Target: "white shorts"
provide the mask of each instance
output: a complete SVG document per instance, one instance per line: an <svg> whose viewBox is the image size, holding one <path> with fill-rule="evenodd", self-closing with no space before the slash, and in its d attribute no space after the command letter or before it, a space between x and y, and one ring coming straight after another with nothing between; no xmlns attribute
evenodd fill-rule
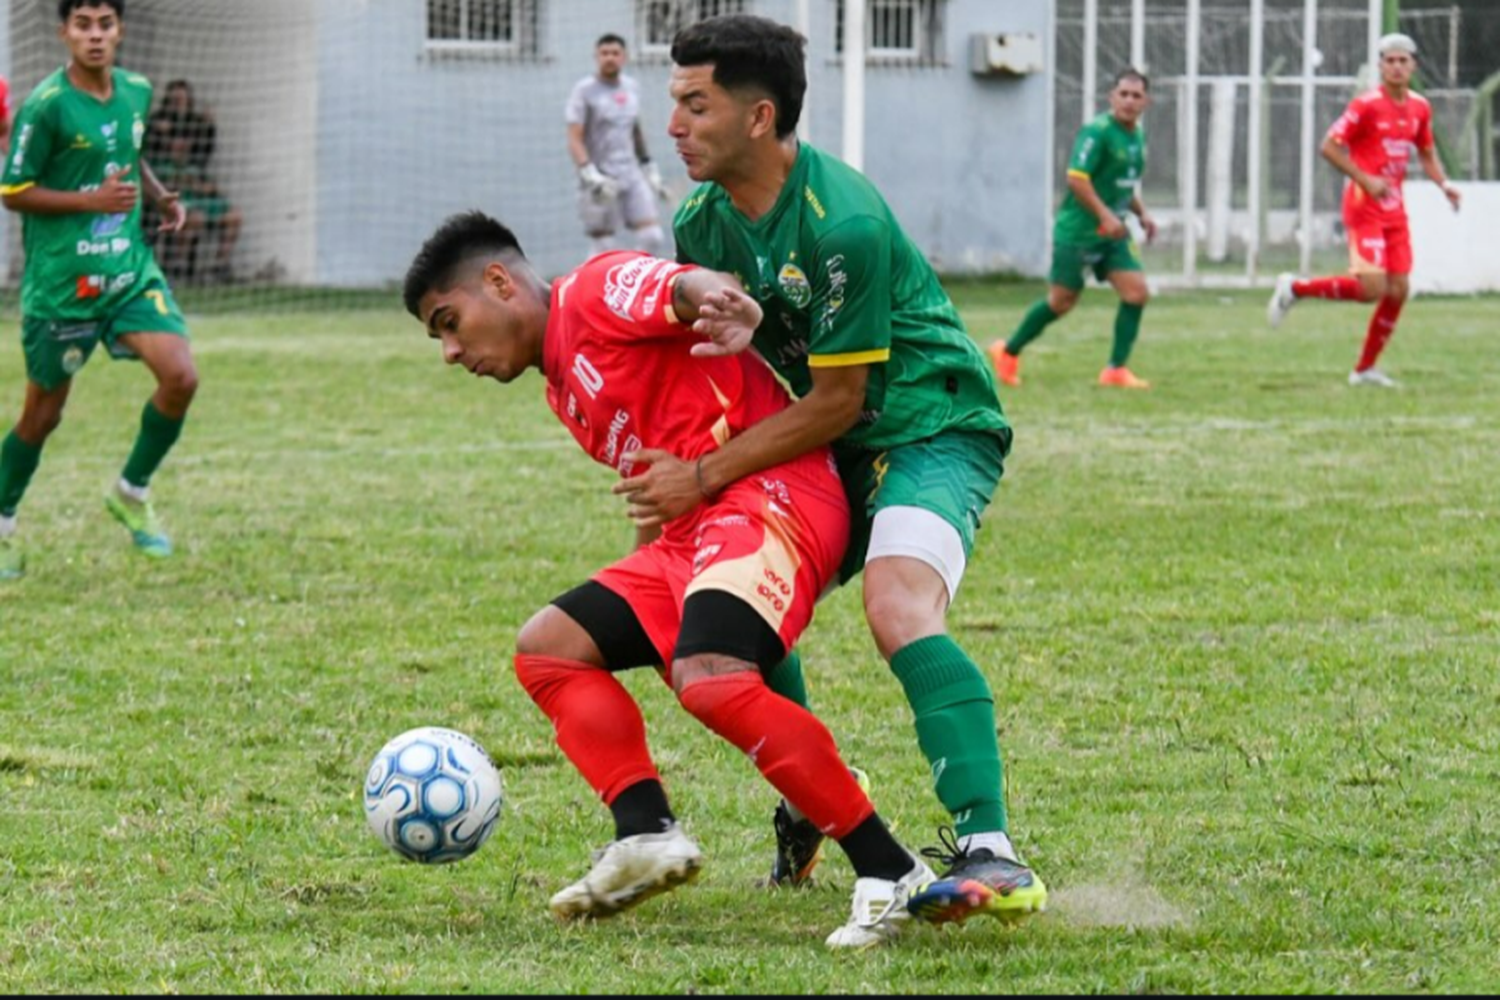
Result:
<svg viewBox="0 0 1500 1000"><path fill-rule="evenodd" d="M933 512L918 507L891 507L880 510L875 517L866 554L866 565L880 558L903 557L915 559L933 568L945 583L951 604L955 599L966 570L967 560L961 535L951 524Z"/></svg>
<svg viewBox="0 0 1500 1000"><path fill-rule="evenodd" d="M612 235L623 227L637 229L656 222L658 218L655 194L641 171L635 169L630 177L616 181L621 184L618 193L611 199L597 199L585 186L579 189L579 213L587 233L592 236Z"/></svg>

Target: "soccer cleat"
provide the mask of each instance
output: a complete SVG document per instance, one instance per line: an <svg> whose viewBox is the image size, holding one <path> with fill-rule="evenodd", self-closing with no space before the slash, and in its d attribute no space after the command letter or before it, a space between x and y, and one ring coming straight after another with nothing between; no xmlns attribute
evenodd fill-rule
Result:
<svg viewBox="0 0 1500 1000"><path fill-rule="evenodd" d="M551 912L561 920L605 919L695 879L702 867L702 852L675 822L663 833L634 835L614 842L595 854L592 867L584 878L556 893L550 901Z"/></svg>
<svg viewBox="0 0 1500 1000"><path fill-rule="evenodd" d="M913 915L931 923L961 922L976 914L986 914L1013 922L1046 909L1047 888L1031 869L1018 861L999 856L987 849L963 850L950 829L940 830L941 847L924 849L923 854L946 865L948 869L941 878L919 888L910 898L908 908Z"/></svg>
<svg viewBox="0 0 1500 1000"><path fill-rule="evenodd" d="M1348 380L1350 386L1372 386L1384 388L1399 388L1401 384L1374 367L1360 371L1352 371Z"/></svg>
<svg viewBox="0 0 1500 1000"><path fill-rule="evenodd" d="M1022 384L1019 373L1020 357L1009 352L1006 343L1002 341L994 343L989 349L989 354L995 367L997 376L1002 383L1011 387L1018 387Z"/></svg>
<svg viewBox="0 0 1500 1000"><path fill-rule="evenodd" d="M17 540L12 536L0 538L0 582L6 582L21 579L25 574L25 567L26 563L24 551Z"/></svg>
<svg viewBox="0 0 1500 1000"><path fill-rule="evenodd" d="M115 490L105 497L105 504L109 512L131 532L133 542L143 555L157 559L169 558L173 552L172 543L165 533L151 503L147 501L137 501L124 496Z"/></svg>
<svg viewBox="0 0 1500 1000"><path fill-rule="evenodd" d="M1289 273L1283 273L1278 276L1275 289L1267 305L1267 316L1271 328L1279 328L1292 308L1298 300L1294 290L1295 276Z"/></svg>
<svg viewBox="0 0 1500 1000"><path fill-rule="evenodd" d="M1126 366L1116 367L1111 366L1102 371L1098 381L1099 386L1123 388L1137 390L1146 390L1151 388L1150 383L1137 377Z"/></svg>
<svg viewBox="0 0 1500 1000"><path fill-rule="evenodd" d="M856 880L850 920L826 939L827 947L835 949L867 949L887 943L899 935L904 925L913 915L908 906L909 896L919 887L933 880L934 874L925 863L914 859L914 868L898 881L874 878L860 878Z"/></svg>
<svg viewBox="0 0 1500 1000"><path fill-rule="evenodd" d="M767 885L772 888L809 886L814 869L822 859L825 836L809 819L794 820L784 800L777 805L773 820L777 845L776 855ZM870 789L870 779L861 769L850 767L849 771L866 795Z"/></svg>

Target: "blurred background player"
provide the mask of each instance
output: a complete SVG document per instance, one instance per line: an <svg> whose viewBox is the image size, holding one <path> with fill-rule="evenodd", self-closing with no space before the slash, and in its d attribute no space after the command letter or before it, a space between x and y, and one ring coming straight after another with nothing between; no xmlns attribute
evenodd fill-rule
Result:
<svg viewBox="0 0 1500 1000"><path fill-rule="evenodd" d="M695 877L702 853L677 825L650 754L639 707L612 673L650 665L659 668L685 708L711 730L747 754L766 779L843 846L857 874L852 919L828 938L830 948L867 947L894 937L905 918L908 891L931 880L932 872L894 840L840 757L831 735L809 711L771 691L761 674L779 665L810 620L818 597L835 577L848 540L849 508L826 448L818 448L728 485L689 515L643 533L639 549L534 616L519 634L515 667L521 683L554 725L558 745L613 812L617 834L584 879L554 895L550 907L560 919L604 918ZM550 407L592 458L628 477L642 449L675 449L696 460L791 403L770 369L757 356L695 357L706 341L694 322L753 331L763 313L730 276L625 251L597 256L549 288L534 272L509 228L473 212L452 218L430 239L411 267L404 294L407 307L442 345L444 361L507 384L532 367L543 371Z"/></svg>
<svg viewBox="0 0 1500 1000"><path fill-rule="evenodd" d="M946 617L967 568L981 517L999 485L1011 440L993 375L925 258L908 238L879 193L861 173L796 138L806 90L805 40L797 31L763 18L734 14L704 21L680 31L673 43L671 136L691 178L703 185L681 206L675 224L680 259L745 278L766 319L753 334L754 346L801 398L695 463L652 451L639 455L651 468L615 487L630 498L637 524L663 523L690 511L731 483L832 444L854 512L846 579L864 569L864 611L876 645L906 692L938 795L958 834L930 855L947 867L941 879L911 896L912 912L937 921L983 912L1015 918L1043 907L1047 890L1018 858L1007 831L993 694L982 671L947 633ZM778 849L772 880L780 884L803 883L821 842L817 825L791 815L784 803L775 820ZM790 699L806 699L799 683L776 688ZM749 348L748 337L715 344L729 351Z"/></svg>
<svg viewBox="0 0 1500 1000"><path fill-rule="evenodd" d="M1076 139L1067 174L1068 193L1055 222L1053 258L1047 298L1034 304L1008 342L992 344L989 351L1000 380L1010 387L1020 386L1020 354L1046 330L1047 326L1073 309L1084 290L1087 270L1114 286L1120 299L1110 360L1098 379L1101 386L1148 390L1150 384L1135 376L1127 366L1137 338L1149 293L1137 247L1123 219L1127 212L1135 212L1149 242L1155 237L1156 225L1141 201L1139 188L1146 164L1147 142L1142 117L1149 104L1149 79L1135 69L1126 69L1117 76L1109 97L1111 109L1083 126Z"/></svg>
<svg viewBox="0 0 1500 1000"><path fill-rule="evenodd" d="M0 152L8 152L11 132L12 111L9 80L0 74Z"/></svg>
<svg viewBox="0 0 1500 1000"><path fill-rule="evenodd" d="M1342 211L1350 252L1350 274L1298 280L1293 274L1281 274L1267 310L1272 327L1279 327L1296 301L1307 298L1378 303L1369 325L1362 353L1348 379L1351 386L1397 387L1398 383L1376 366L1393 333L1407 297L1413 257L1403 186L1413 146L1428 177L1437 183L1456 211L1461 203L1461 192L1448 182L1434 143L1430 102L1409 88L1416 69L1416 43L1405 34L1389 34L1379 40L1381 85L1355 98L1329 131L1321 147L1322 155L1347 177Z"/></svg>
<svg viewBox="0 0 1500 1000"><path fill-rule="evenodd" d="M622 71L627 61L626 43L619 35L606 34L595 43L596 73L578 81L565 108L569 153L578 170L580 213L593 255L611 249L611 239L623 224L635 233L636 248L655 256L665 250L665 236L655 202L668 196L658 168L651 160L640 121L640 99L637 81Z"/></svg>
<svg viewBox="0 0 1500 1000"><path fill-rule="evenodd" d="M173 551L147 495L151 479L178 439L198 383L184 319L142 234L141 188L160 210L166 229L180 229L186 216L177 196L162 186L140 154L152 97L148 79L114 67L123 31L124 0L60 0L61 36L72 57L67 65L42 81L22 107L0 191L6 207L23 215L25 266L22 293L22 341L28 378L21 419L0 447L0 580L23 576L26 559L15 537L17 510L40 460L44 444L59 425L74 379L101 341L112 357L143 360L157 381L157 390L145 407L135 445L118 482L105 498L108 511L130 531L135 544L144 555L165 559Z"/></svg>

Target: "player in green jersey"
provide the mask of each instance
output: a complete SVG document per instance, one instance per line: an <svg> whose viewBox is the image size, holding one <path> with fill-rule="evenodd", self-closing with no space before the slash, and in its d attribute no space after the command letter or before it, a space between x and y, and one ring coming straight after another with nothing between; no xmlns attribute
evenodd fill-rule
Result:
<svg viewBox="0 0 1500 1000"><path fill-rule="evenodd" d="M1138 335L1149 293L1137 247L1122 219L1128 211L1137 214L1148 241L1155 238L1156 225L1142 203L1138 190L1146 161L1146 135L1141 119L1149 103L1149 78L1132 68L1119 73L1110 95L1111 110L1086 124L1078 134L1068 170L1069 192L1057 216L1048 297L1033 306L1009 341L994 343L989 350L1001 381L1010 386L1020 386L1020 353L1054 321L1072 310L1080 298L1088 269L1114 286L1120 298L1110 361L1099 377L1099 385L1147 390L1150 384L1134 375L1127 365Z"/></svg>
<svg viewBox="0 0 1500 1000"><path fill-rule="evenodd" d="M703 185L680 209L674 227L682 260L737 275L766 315L753 344L801 397L792 405L690 465L662 452L640 452L648 471L619 485L639 525L671 521L732 482L832 442L856 518L846 579L864 563L864 602L871 633L913 707L919 744L931 765L936 791L957 829L932 855L948 869L937 881L910 894L908 908L929 920L960 919L981 911L1014 918L1045 906L1046 887L1019 859L1008 835L992 692L982 671L947 634L946 616L963 576L981 518L1000 481L1011 438L987 360L971 338L926 260L906 236L879 193L861 174L795 137L806 88L804 37L764 18L731 14L684 28L673 45L671 134L691 177ZM806 881L822 837L783 803L777 813L778 854L772 880L780 885ZM805 699L794 664L785 664L767 680L787 697ZM699 349L733 351L750 346L742 339Z"/></svg>
<svg viewBox="0 0 1500 1000"><path fill-rule="evenodd" d="M71 54L70 63L42 81L20 110L0 192L6 207L24 216L25 269L22 293L22 341L28 379L21 418L0 447L0 580L18 579L25 571L24 554L16 537L16 512L39 463L44 444L59 425L75 377L101 342L112 357L142 360L156 379L158 389L143 411L138 437L120 479L105 499L106 509L130 531L135 545L145 555L163 559L173 552L148 496L150 480L178 439L198 383L185 321L141 231L141 192L161 209L164 230L180 229L186 217L179 199L159 182L140 153L151 108L151 85L146 78L114 67L123 32L124 0L59 0L60 36Z"/></svg>

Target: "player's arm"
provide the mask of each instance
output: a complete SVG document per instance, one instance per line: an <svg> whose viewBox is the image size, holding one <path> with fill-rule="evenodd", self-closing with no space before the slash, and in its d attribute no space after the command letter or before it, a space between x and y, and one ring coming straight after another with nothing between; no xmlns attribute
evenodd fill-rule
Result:
<svg viewBox="0 0 1500 1000"><path fill-rule="evenodd" d="M1092 214L1099 220L1099 234L1110 239L1122 239L1129 234L1123 222L1102 202L1089 176L1071 168L1068 175L1068 186L1075 198Z"/></svg>
<svg viewBox="0 0 1500 1000"><path fill-rule="evenodd" d="M3 202L6 208L17 213L36 215L101 214L127 213L133 210L139 198L139 186L126 179L131 170L128 166L105 180L103 184L91 191L62 191L41 187L32 182L9 184L3 189Z"/></svg>
<svg viewBox="0 0 1500 1000"><path fill-rule="evenodd" d="M1131 210L1138 218L1145 233L1147 242L1154 241L1158 228L1156 222L1146 209L1138 191L1132 197L1130 205Z"/></svg>
<svg viewBox="0 0 1500 1000"><path fill-rule="evenodd" d="M729 274L698 268L679 272L673 284L673 316L678 322L692 325L695 332L705 337L707 342L693 346L691 353L697 357L725 356L740 353L750 347L755 333L764 318L763 310L757 302L746 293L738 280Z"/></svg>
<svg viewBox="0 0 1500 1000"><path fill-rule="evenodd" d="M1455 211L1459 210L1462 197L1461 192L1448 181L1445 169L1439 157L1431 126L1430 109L1422 119L1416 141L1419 159L1427 176L1437 184L1449 201Z"/></svg>
<svg viewBox="0 0 1500 1000"><path fill-rule="evenodd" d="M151 169L145 158L139 160L145 194L157 208L163 218L158 231L167 232L175 232L181 230L186 223L187 215L186 207L181 203L180 193L168 190Z"/></svg>
<svg viewBox="0 0 1500 1000"><path fill-rule="evenodd" d="M1377 200L1382 198L1388 193L1388 185L1385 179L1370 174L1361 169L1354 161L1345 142L1331 133L1324 141L1321 148L1321 155L1338 170L1349 178L1372 198Z"/></svg>
<svg viewBox="0 0 1500 1000"><path fill-rule="evenodd" d="M585 126L581 123L568 123L567 128L567 137L569 153L574 163L576 168L582 169L590 160L585 141Z"/></svg>

